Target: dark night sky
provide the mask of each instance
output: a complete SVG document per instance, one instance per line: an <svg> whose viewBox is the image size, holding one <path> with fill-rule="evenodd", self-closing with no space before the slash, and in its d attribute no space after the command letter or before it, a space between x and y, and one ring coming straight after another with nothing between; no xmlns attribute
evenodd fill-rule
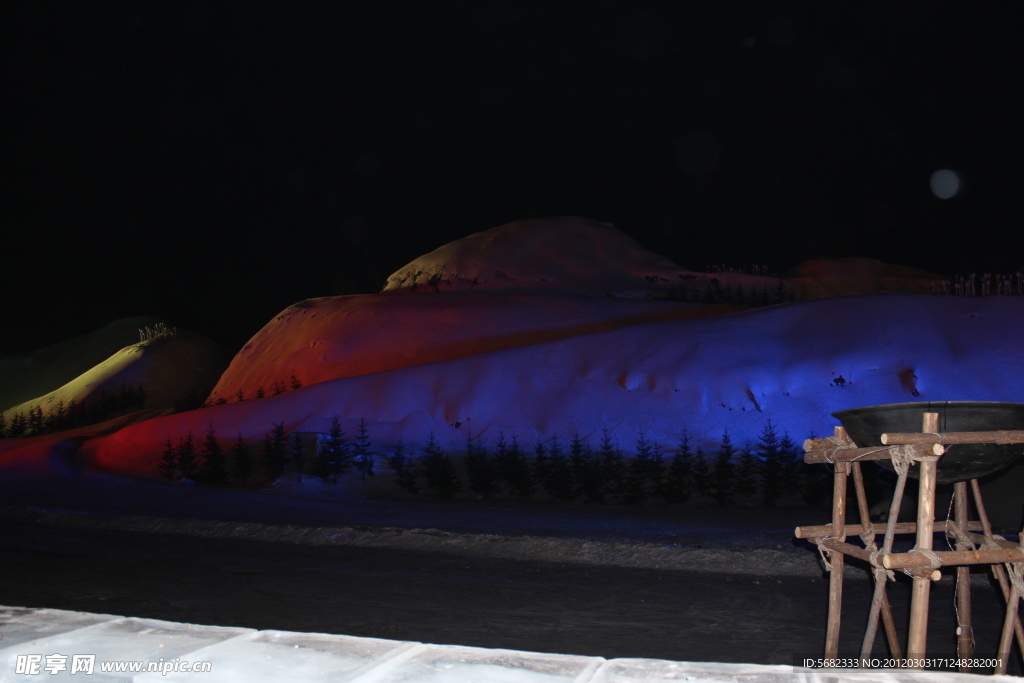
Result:
<svg viewBox="0 0 1024 683"><path fill-rule="evenodd" d="M42 2L8 0L0 11L3 101L0 135L4 317L0 356L88 332L124 315L158 315L222 341L232 352L280 309L303 298L379 290L390 271L448 241L519 218L574 214L610 221L650 248L694 269L714 262L767 264L777 272L813 256L864 256L946 272L1015 270L1024 264L1024 211L1021 200L1024 106L1024 2L817 3L632 1L275 3ZM928 187L932 172L952 168L964 179L959 195L940 201Z"/></svg>

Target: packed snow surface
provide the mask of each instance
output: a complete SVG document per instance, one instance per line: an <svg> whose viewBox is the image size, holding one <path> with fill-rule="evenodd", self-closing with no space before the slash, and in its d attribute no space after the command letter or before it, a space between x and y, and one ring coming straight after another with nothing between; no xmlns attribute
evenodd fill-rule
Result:
<svg viewBox="0 0 1024 683"><path fill-rule="evenodd" d="M672 447L685 429L696 443L713 448L727 428L736 444L756 439L769 417L798 441L811 432L826 433L836 422L829 413L851 407L912 401L980 400L1019 401L1024 380L1024 362L1019 341L1024 333L1024 297L967 298L905 294L876 294L804 301L716 317L643 324L319 383L260 400L233 403L150 420L84 444L84 449L101 467L120 472L156 473L156 459L166 439L214 428L225 440L239 433L248 439L261 439L274 423L283 421L288 430L325 432L336 414L350 435L365 417L375 452L386 453L399 439L416 449L433 433L442 446L461 450L468 432L493 443L500 433L517 436L524 445L557 436L565 444L575 433L594 442L605 428L619 445L628 449L642 431L655 442Z"/></svg>

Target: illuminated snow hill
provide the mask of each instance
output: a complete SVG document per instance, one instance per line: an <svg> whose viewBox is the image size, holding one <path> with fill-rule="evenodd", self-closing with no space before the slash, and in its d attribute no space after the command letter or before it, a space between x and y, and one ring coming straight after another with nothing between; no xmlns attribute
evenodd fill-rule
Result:
<svg viewBox="0 0 1024 683"><path fill-rule="evenodd" d="M139 340L139 330L147 326L151 327L160 322L159 318L138 316L119 319L92 333L58 343L30 352L0 359L0 411L6 411L13 406L46 394L61 387L105 360L119 350Z"/></svg>
<svg viewBox="0 0 1024 683"><path fill-rule="evenodd" d="M743 310L740 306L687 303L667 300L688 288L691 295L712 286L732 291L777 290L780 278L731 272L708 274L691 272L646 249L610 225L583 218L565 217L519 221L477 233L443 246L396 271L382 294L315 298L292 305L270 320L237 354L209 397L211 402L230 402L278 392L295 384L305 385L543 342L574 335L650 322L718 315ZM814 259L795 268L785 283L805 298L884 291L930 291L942 278L917 270L866 259Z"/></svg>
<svg viewBox="0 0 1024 683"><path fill-rule="evenodd" d="M200 402L226 366L223 351L212 340L192 332L180 331L174 336L159 337L129 344L51 391L9 407L5 412L8 423L15 414L27 415L30 409L40 408L47 415L72 404L86 405L105 397L115 397L124 392L144 391L144 402L132 408L147 411L174 407L186 401ZM89 345L97 336L81 337L78 346L71 345L67 349L68 356L90 357L95 349ZM100 341L106 341L107 337L99 334ZM135 339L140 336L136 328Z"/></svg>
<svg viewBox="0 0 1024 683"><path fill-rule="evenodd" d="M388 278L385 291L511 290L568 291L583 294L637 298L662 298L679 295L681 290L702 291L711 284L749 289L778 287L781 282L801 299L892 291L927 293L939 292L948 277L905 266L887 264L868 258L812 258L780 277L731 272L705 273L687 269L647 249L610 224L580 217L558 217L515 221L450 242L400 268Z"/></svg>
<svg viewBox="0 0 1024 683"><path fill-rule="evenodd" d="M649 323L323 382L263 399L218 406L150 420L88 443L83 448L101 466L115 471L156 473L156 457L165 441L191 431L200 436L211 424L226 441L237 434L259 441L274 423L283 421L288 430L326 432L332 416L337 414L350 435L365 417L376 453L386 453L398 439L418 449L432 433L442 445L460 451L469 432L493 444L499 433L516 434L524 445L557 435L564 445L575 432L594 442L606 428L620 446L629 449L642 430L650 439L671 448L685 428L696 442L712 448L728 428L736 444L755 439L769 417L799 441L813 430L823 434L836 422L829 413L851 407L918 400L1021 400L1024 366L1019 340L1024 336L1024 297L969 298L906 294L876 294L799 302L716 317Z"/></svg>
<svg viewBox="0 0 1024 683"><path fill-rule="evenodd" d="M638 298L650 298L678 287L686 276L697 277L694 273L647 249L610 224L579 217L561 217L517 221L480 232L444 245L402 267L388 278L384 291L405 290L484 290L537 289Z"/></svg>

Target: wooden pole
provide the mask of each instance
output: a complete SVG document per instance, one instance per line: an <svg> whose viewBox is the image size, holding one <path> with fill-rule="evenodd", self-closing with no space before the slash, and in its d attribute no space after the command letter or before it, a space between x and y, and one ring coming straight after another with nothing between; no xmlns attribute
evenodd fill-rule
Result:
<svg viewBox="0 0 1024 683"><path fill-rule="evenodd" d="M958 624L957 631L957 651L959 659L969 661L973 653L974 645L971 604L970 567L960 565L957 569L956 584L956 599ZM961 481L954 484L954 493L955 517L956 521L962 528L966 526L969 517L968 510L967 481ZM962 672L970 672L972 667L963 663L958 669ZM958 539L957 550L968 550L965 543Z"/></svg>
<svg viewBox="0 0 1024 683"><path fill-rule="evenodd" d="M933 550L933 530L937 463L933 460L921 460L920 465L916 547L925 550ZM907 651L908 658L923 659L926 655L928 615L931 582L930 578L914 577L913 582L910 623ZM924 413L922 428L922 432L927 433L939 432L938 413Z"/></svg>
<svg viewBox="0 0 1024 683"><path fill-rule="evenodd" d="M844 555L840 552L834 550L829 551L830 569L830 583L828 617L826 636L825 653L826 658L834 659L838 658L838 649L841 615L844 566ZM841 539L845 536L845 527L847 488L847 464L838 462L835 466L834 480L832 526L834 536ZM836 436L846 436L842 427L835 427Z"/></svg>
<svg viewBox="0 0 1024 683"><path fill-rule="evenodd" d="M865 549L849 543L841 541L835 537L821 540L820 544L824 549L850 556L863 561L868 562L870 553Z"/></svg>
<svg viewBox="0 0 1024 683"><path fill-rule="evenodd" d="M895 536L895 531L898 525L898 519L905 491L905 487L908 477L908 472L906 471L898 477L891 504L882 546L879 556L883 558L891 552ZM902 657L898 638L890 642L890 654L895 660L896 668L902 668ZM884 585L880 590L876 583L875 592L877 598L879 592L884 592ZM888 618L891 620L891 613ZM890 628L887 623L886 628ZM895 624L893 628L895 632Z"/></svg>
<svg viewBox="0 0 1024 683"><path fill-rule="evenodd" d="M900 646L885 588L887 577L876 573L874 578L876 583L867 626L861 649L861 659L865 662L870 656L874 641L879 617L881 614L891 654L895 659L899 659ZM875 532L871 522L862 470L859 462L853 462L850 466L852 470L857 499L858 511L862 528Z"/></svg>
<svg viewBox="0 0 1024 683"><path fill-rule="evenodd" d="M990 540L994 538L988 516L982 498L978 479L972 479L971 484L972 496L982 525L985 538ZM990 567L998 582L1005 600L1009 603L1010 593L1010 584L1004 567L1000 564L992 564ZM1019 651L1024 655L1024 629L1018 616L1014 613L1014 629Z"/></svg>
<svg viewBox="0 0 1024 683"><path fill-rule="evenodd" d="M1005 674L1009 658L1014 628L1013 627L1014 623L1017 619L1019 595L1016 586L1011 583L1009 594L1007 600L1007 610L1005 615L1004 622L998 649L998 661L994 674Z"/></svg>
<svg viewBox="0 0 1024 683"><path fill-rule="evenodd" d="M997 675L1006 673L1011 647L1015 624L1019 622L1018 611L1019 590L1017 582L1011 581L1010 589L1007 601L1007 606L998 651L998 663L994 671ZM1020 545L1024 550L1024 530L1018 536ZM1012 569L1016 573L1020 566L1015 565Z"/></svg>
<svg viewBox="0 0 1024 683"><path fill-rule="evenodd" d="M1007 540L1002 536L993 534L990 538L986 539L984 536L973 533L968 533L967 535L974 544L980 546L984 545L988 542L993 543L1001 548L1013 550L1018 549L1019 545Z"/></svg>
<svg viewBox="0 0 1024 683"><path fill-rule="evenodd" d="M945 433L940 436L936 433L886 433L881 436L881 444L886 445L894 445L905 444L916 445L945 444L978 444L982 443L1001 444L1011 444L1024 443L1024 431L997 430L986 432L951 432Z"/></svg>

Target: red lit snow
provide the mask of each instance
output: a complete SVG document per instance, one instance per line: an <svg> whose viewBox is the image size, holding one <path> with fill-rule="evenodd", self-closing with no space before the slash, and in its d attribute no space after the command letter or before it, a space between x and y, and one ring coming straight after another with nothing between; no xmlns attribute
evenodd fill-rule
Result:
<svg viewBox="0 0 1024 683"><path fill-rule="evenodd" d="M586 333L651 322L717 315L735 311L737 307L661 301L618 299L567 294L462 291L424 294L388 293L311 299L289 307L261 329L236 355L209 397L236 402L239 390L247 400L253 398L260 387L269 396L275 384L288 387L293 375L304 385L447 360Z"/></svg>

